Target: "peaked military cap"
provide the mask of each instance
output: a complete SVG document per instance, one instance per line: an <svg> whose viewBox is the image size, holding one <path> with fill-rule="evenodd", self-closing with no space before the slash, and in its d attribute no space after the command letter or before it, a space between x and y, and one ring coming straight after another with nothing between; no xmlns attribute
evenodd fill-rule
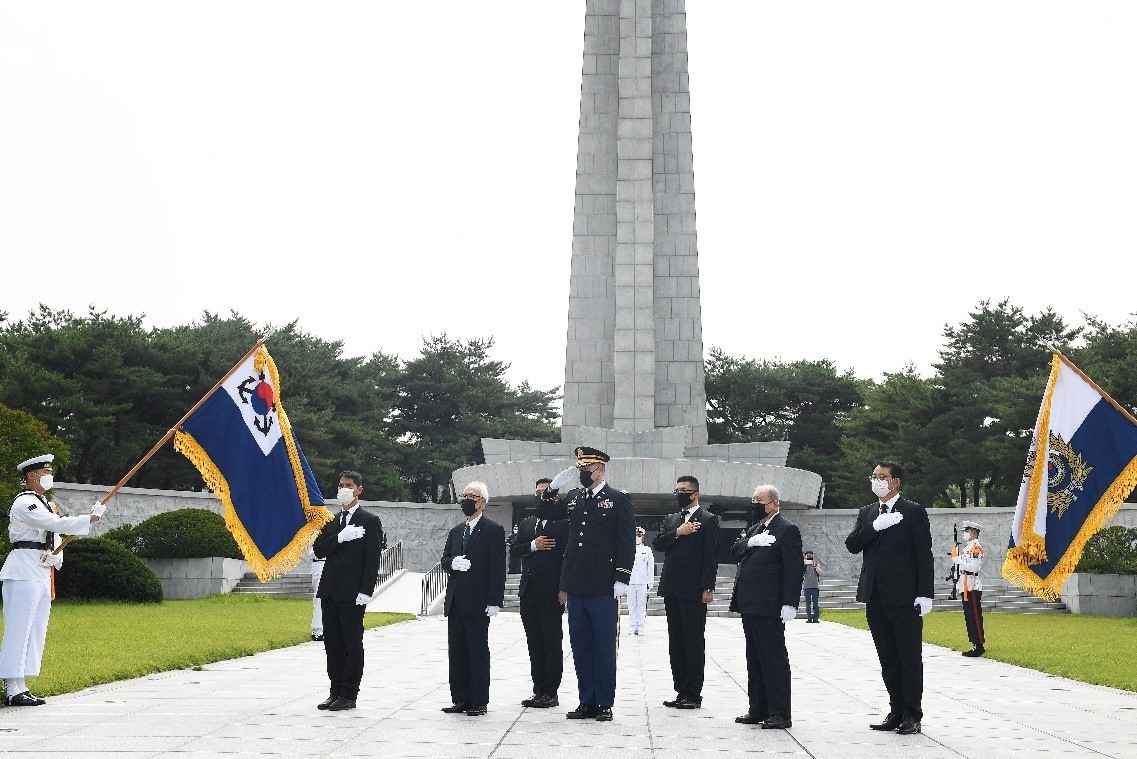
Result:
<svg viewBox="0 0 1137 759"><path fill-rule="evenodd" d="M964 520L960 525L965 529L972 529L976 531L981 531L981 526L977 523L973 521L968 520Z"/></svg>
<svg viewBox="0 0 1137 759"><path fill-rule="evenodd" d="M646 535L646 531L641 527L636 527L635 530L636 534L641 536Z"/></svg>
<svg viewBox="0 0 1137 759"><path fill-rule="evenodd" d="M21 475L25 475L29 472L42 468L54 461L54 454L46 454L40 456L31 458L22 462L17 465L17 470Z"/></svg>
<svg viewBox="0 0 1137 759"><path fill-rule="evenodd" d="M576 467L581 468L598 463L606 463L611 460L609 455L597 449L589 447L579 447L575 449L575 454L577 458Z"/></svg>

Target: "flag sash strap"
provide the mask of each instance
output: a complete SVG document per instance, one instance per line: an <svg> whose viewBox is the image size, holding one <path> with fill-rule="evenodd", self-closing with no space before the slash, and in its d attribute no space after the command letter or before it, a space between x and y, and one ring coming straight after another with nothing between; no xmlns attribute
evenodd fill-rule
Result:
<svg viewBox="0 0 1137 759"><path fill-rule="evenodd" d="M1026 493L1026 503L1016 510L1015 523L1012 527L1013 547L1009 548L1002 572L1004 579L1049 601L1057 600L1063 584L1075 568L1088 541L1116 515L1125 498L1137 485L1137 455L1133 455L1117 474L1088 513L1075 535L1044 578L1031 567L1048 561L1046 534L1038 531L1040 500L1044 508L1048 487L1048 465L1050 450L1050 420L1056 385L1063 366L1074 372L1100 396L1136 426L1137 420L1107 394L1062 354L1055 351L1051 364L1051 372L1041 407L1032 444L1035 456ZM1045 531L1045 510L1040 521Z"/></svg>
<svg viewBox="0 0 1137 759"><path fill-rule="evenodd" d="M184 429L179 429L175 435L174 447L191 461L211 490L223 502L225 522L252 570L262 582L285 574L300 563L304 551L312 544L324 525L334 517L322 504L313 505L310 500L300 456L289 421L282 404L278 400L276 412L280 425L280 431L306 523L284 547L271 557L264 556L241 519L234 504L226 477L198 441ZM277 367L265 348L261 346L257 351L254 360L255 369L269 374L278 393L281 386Z"/></svg>

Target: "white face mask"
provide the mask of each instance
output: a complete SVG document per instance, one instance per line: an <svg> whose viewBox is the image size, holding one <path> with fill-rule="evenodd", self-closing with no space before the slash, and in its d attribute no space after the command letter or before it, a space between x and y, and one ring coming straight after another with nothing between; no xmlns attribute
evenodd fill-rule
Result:
<svg viewBox="0 0 1137 759"><path fill-rule="evenodd" d="M53 488L54 482L53 475L49 473L50 474L43 475L39 480L39 484L45 491Z"/></svg>
<svg viewBox="0 0 1137 759"><path fill-rule="evenodd" d="M350 503L355 499L354 490L353 488L340 488L337 493L337 500L342 505L346 505Z"/></svg>
<svg viewBox="0 0 1137 759"><path fill-rule="evenodd" d="M891 489L889 484L890 480L885 480L873 479L871 485L874 494L878 496L878 498L883 498Z"/></svg>
<svg viewBox="0 0 1137 759"><path fill-rule="evenodd" d="M641 545L643 544L643 537L641 536L637 536L637 543Z"/></svg>

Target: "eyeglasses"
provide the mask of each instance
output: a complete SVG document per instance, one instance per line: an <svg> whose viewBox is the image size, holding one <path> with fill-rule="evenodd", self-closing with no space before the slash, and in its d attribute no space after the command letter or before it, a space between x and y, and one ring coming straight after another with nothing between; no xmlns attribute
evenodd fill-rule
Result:
<svg viewBox="0 0 1137 759"><path fill-rule="evenodd" d="M481 495L474 493L463 493L460 497L475 500L481 500Z"/></svg>
<svg viewBox="0 0 1137 759"><path fill-rule="evenodd" d="M695 493L699 491L689 490L676 489L672 491L673 495L689 495Z"/></svg>
<svg viewBox="0 0 1137 759"><path fill-rule="evenodd" d="M869 479L870 483L876 481L887 481L894 478L888 475L872 475Z"/></svg>

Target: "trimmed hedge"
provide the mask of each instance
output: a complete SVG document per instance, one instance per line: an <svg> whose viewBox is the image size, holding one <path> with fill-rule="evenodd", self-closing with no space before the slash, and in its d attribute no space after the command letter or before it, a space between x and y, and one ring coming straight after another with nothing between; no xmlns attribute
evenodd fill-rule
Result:
<svg viewBox="0 0 1137 759"><path fill-rule="evenodd" d="M136 602L160 602L164 599L160 582L151 570L136 556L116 542L102 538L87 538L73 541L64 551L64 565L56 574L56 593L58 598L118 600Z"/></svg>
<svg viewBox="0 0 1137 759"><path fill-rule="evenodd" d="M1105 574L1137 574L1137 528L1128 528L1121 526L1112 526L1099 531L1086 545L1075 571L1082 573Z"/></svg>
<svg viewBox="0 0 1137 759"><path fill-rule="evenodd" d="M150 517L126 534L123 527L118 529L115 538L118 542L131 548L137 556L145 558L192 558L221 557L239 559L244 558L220 515L204 509L181 509Z"/></svg>

